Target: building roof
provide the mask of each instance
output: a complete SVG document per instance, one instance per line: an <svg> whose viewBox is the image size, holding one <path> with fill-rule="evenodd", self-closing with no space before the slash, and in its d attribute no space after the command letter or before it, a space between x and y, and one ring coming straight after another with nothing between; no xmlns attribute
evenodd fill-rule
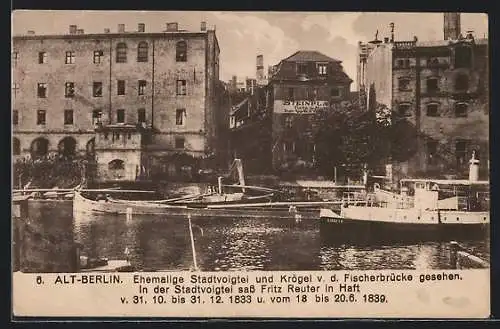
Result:
<svg viewBox="0 0 500 329"><path fill-rule="evenodd" d="M284 61L303 62L335 62L340 63L342 62L338 60L327 56L317 51L308 51L302 50L296 52L290 56L282 60Z"/></svg>

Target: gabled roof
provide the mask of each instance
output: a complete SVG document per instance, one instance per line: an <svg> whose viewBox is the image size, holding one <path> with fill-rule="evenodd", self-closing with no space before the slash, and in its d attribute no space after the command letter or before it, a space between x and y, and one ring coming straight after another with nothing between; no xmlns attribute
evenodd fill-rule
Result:
<svg viewBox="0 0 500 329"><path fill-rule="evenodd" d="M296 52L290 56L282 60L284 61L301 62L335 62L339 63L342 62L338 60L327 56L317 51L308 51L302 50Z"/></svg>

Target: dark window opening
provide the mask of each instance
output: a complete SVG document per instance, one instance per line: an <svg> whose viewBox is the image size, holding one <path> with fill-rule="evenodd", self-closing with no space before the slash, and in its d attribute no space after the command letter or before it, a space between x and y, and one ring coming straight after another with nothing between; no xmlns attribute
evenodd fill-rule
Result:
<svg viewBox="0 0 500 329"><path fill-rule="evenodd" d="M287 94L288 100L294 100L294 88L288 88L288 96Z"/></svg>
<svg viewBox="0 0 500 329"><path fill-rule="evenodd" d="M340 89L338 88L332 88L331 91L331 96L334 97L339 97L340 95Z"/></svg>
<svg viewBox="0 0 500 329"><path fill-rule="evenodd" d="M144 108L140 108L142 109L138 109L138 123L145 123L146 121L146 112Z"/></svg>
<svg viewBox="0 0 500 329"><path fill-rule="evenodd" d="M456 76L455 83L455 90L460 91L467 91L469 88L469 80L467 75L463 74L460 74Z"/></svg>
<svg viewBox="0 0 500 329"><path fill-rule="evenodd" d="M138 46L137 55L137 62L148 62L148 43L146 42L140 42Z"/></svg>
<svg viewBox="0 0 500 329"><path fill-rule="evenodd" d="M37 92L38 98L46 98L47 96L47 84L45 83L38 83L37 88Z"/></svg>
<svg viewBox="0 0 500 329"><path fill-rule="evenodd" d="M93 97L102 97L103 95L102 82L93 82Z"/></svg>
<svg viewBox="0 0 500 329"><path fill-rule="evenodd" d="M138 83L138 95L145 95L146 88L147 84L146 80L139 80Z"/></svg>
<svg viewBox="0 0 500 329"><path fill-rule="evenodd" d="M432 140L427 142L427 150L428 160L428 164L432 164L431 165L436 163L437 149L438 144L437 141Z"/></svg>
<svg viewBox="0 0 500 329"><path fill-rule="evenodd" d="M19 119L19 115L17 110L14 110L13 112L12 121L13 125L18 125Z"/></svg>
<svg viewBox="0 0 500 329"><path fill-rule="evenodd" d="M467 142L464 140L457 140L455 144L455 148L456 162L458 167L460 167L464 166L467 162Z"/></svg>
<svg viewBox="0 0 500 329"><path fill-rule="evenodd" d="M124 161L119 159L117 159L110 161L108 164L108 169L111 170L123 170L125 167Z"/></svg>
<svg viewBox="0 0 500 329"><path fill-rule="evenodd" d="M297 63L297 74L306 74L308 69L307 64L305 63Z"/></svg>
<svg viewBox="0 0 500 329"><path fill-rule="evenodd" d="M47 53L45 52L39 52L38 55L38 63L41 64L46 64L47 62Z"/></svg>
<svg viewBox="0 0 500 329"><path fill-rule="evenodd" d="M410 115L410 104L399 104L398 107L398 114L402 116L406 116Z"/></svg>
<svg viewBox="0 0 500 329"><path fill-rule="evenodd" d="M293 126L293 117L291 116L286 116L285 119L285 127L288 128L292 128Z"/></svg>
<svg viewBox="0 0 500 329"><path fill-rule="evenodd" d="M14 137L13 140L13 146L12 144L13 150L13 155L19 155L21 153L20 142L18 138Z"/></svg>
<svg viewBox="0 0 500 329"><path fill-rule="evenodd" d="M186 115L186 110L184 109L177 109L176 112L176 125L183 125L184 123L184 119Z"/></svg>
<svg viewBox="0 0 500 329"><path fill-rule="evenodd" d="M455 117L467 117L467 109L468 107L466 103L458 103L456 104L455 105Z"/></svg>
<svg viewBox="0 0 500 329"><path fill-rule="evenodd" d="M65 57L65 64L74 64L75 62L75 52L73 51L67 51Z"/></svg>
<svg viewBox="0 0 500 329"><path fill-rule="evenodd" d="M438 111L438 104L428 104L427 106L427 110L426 112L427 116L434 117L435 117L439 116Z"/></svg>
<svg viewBox="0 0 500 329"><path fill-rule="evenodd" d="M187 84L186 80L177 80L176 89L176 94L179 95L186 95L187 93L186 89Z"/></svg>
<svg viewBox="0 0 500 329"><path fill-rule="evenodd" d="M427 92L430 93L434 93L439 92L439 82L437 78L429 78L426 80L426 84Z"/></svg>
<svg viewBox="0 0 500 329"><path fill-rule="evenodd" d="M75 93L74 82L66 82L65 85L65 97L68 98L74 97Z"/></svg>
<svg viewBox="0 0 500 329"><path fill-rule="evenodd" d="M185 146L185 139L182 137L179 137L175 138L175 148L179 149L183 149Z"/></svg>
<svg viewBox="0 0 500 329"><path fill-rule="evenodd" d="M126 63L127 61L127 45L124 43L118 43L116 47L116 62L119 63Z"/></svg>
<svg viewBox="0 0 500 329"><path fill-rule="evenodd" d="M406 91L410 90L410 79L405 78L401 78L398 80L399 90Z"/></svg>
<svg viewBox="0 0 500 329"><path fill-rule="evenodd" d="M117 123L124 123L125 121L125 110L123 109L118 109L117 112Z"/></svg>
<svg viewBox="0 0 500 329"><path fill-rule="evenodd" d="M64 124L67 125L73 125L73 110L69 109L65 110L64 111Z"/></svg>
<svg viewBox="0 0 500 329"><path fill-rule="evenodd" d="M455 49L455 59L454 64L455 68L468 68L472 66L472 49L469 47L458 47L456 48Z"/></svg>
<svg viewBox="0 0 500 329"><path fill-rule="evenodd" d="M60 154L66 157L70 157L76 154L76 141L74 138L70 137L65 137L59 142L58 147L59 154Z"/></svg>
<svg viewBox="0 0 500 329"><path fill-rule="evenodd" d="M15 67L17 64L18 58L19 58L17 50L16 52L15 50L12 54L12 60L14 64Z"/></svg>
<svg viewBox="0 0 500 329"><path fill-rule="evenodd" d="M187 60L187 43L184 41L178 41L176 45L176 61L179 62L186 62Z"/></svg>
<svg viewBox="0 0 500 329"><path fill-rule="evenodd" d="M94 51L93 58L94 65L95 64L100 64L102 62L104 54L102 50L96 50L98 51Z"/></svg>
<svg viewBox="0 0 500 329"><path fill-rule="evenodd" d="M45 125L46 123L46 111L44 110L38 110L37 113L37 125Z"/></svg>
<svg viewBox="0 0 500 329"><path fill-rule="evenodd" d="M96 109L98 110L93 110L92 115L92 121L93 125L95 125L101 123L102 111L103 110Z"/></svg>
<svg viewBox="0 0 500 329"><path fill-rule="evenodd" d="M117 83L117 95L125 95L125 80L118 80Z"/></svg>
<svg viewBox="0 0 500 329"><path fill-rule="evenodd" d="M32 157L41 157L47 155L48 151L49 143L47 139L43 138L37 138L32 142L31 147L31 153Z"/></svg>

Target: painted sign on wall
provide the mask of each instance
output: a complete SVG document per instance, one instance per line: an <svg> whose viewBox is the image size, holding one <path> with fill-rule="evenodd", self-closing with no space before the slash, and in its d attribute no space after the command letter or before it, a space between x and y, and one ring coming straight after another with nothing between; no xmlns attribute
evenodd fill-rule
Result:
<svg viewBox="0 0 500 329"><path fill-rule="evenodd" d="M274 105L274 113L301 114L313 114L320 110L324 110L329 108L329 101L311 101L307 100L291 101L275 100Z"/></svg>

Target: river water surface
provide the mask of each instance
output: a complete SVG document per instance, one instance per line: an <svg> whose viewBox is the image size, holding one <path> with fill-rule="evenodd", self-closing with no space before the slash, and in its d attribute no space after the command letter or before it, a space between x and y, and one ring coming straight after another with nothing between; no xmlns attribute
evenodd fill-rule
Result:
<svg viewBox="0 0 500 329"><path fill-rule="evenodd" d="M280 220L246 219L226 219L209 218L193 222L192 228L197 266L204 271L275 270L327 270L442 269L450 268L448 243L432 242L421 244L375 245L369 246L343 245L335 246L320 239L319 225L313 221L297 223ZM14 223L18 240L13 256L19 259L19 268L25 272L58 272L71 271L71 265L74 260L74 241L82 245L81 254L91 257L106 257L110 259L125 259L125 252L136 269L142 271L183 270L193 269L194 263L188 221L184 219L172 219L155 216L137 217L127 220L126 215L89 218L84 222L75 223L72 217L72 201L33 202L29 205L29 218ZM458 241L475 254L489 261L489 241Z"/></svg>

